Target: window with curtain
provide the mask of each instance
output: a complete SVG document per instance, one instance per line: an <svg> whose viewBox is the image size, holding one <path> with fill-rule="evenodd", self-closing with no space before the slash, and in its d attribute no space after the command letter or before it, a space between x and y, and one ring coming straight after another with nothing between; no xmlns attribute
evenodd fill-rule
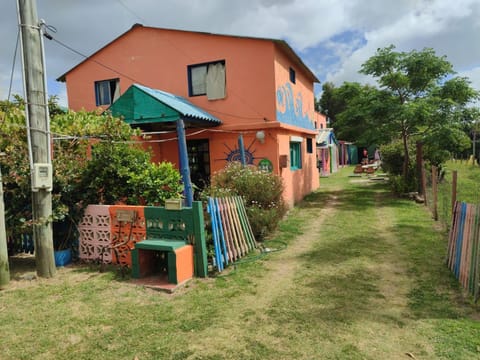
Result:
<svg viewBox="0 0 480 360"><path fill-rule="evenodd" d="M206 95L209 100L214 100L226 98L226 81L225 60L201 64L189 65L187 69L189 92L189 96L197 96Z"/></svg>
<svg viewBox="0 0 480 360"><path fill-rule="evenodd" d="M120 95L119 78L99 81L95 81L95 92L96 106L111 105Z"/></svg>

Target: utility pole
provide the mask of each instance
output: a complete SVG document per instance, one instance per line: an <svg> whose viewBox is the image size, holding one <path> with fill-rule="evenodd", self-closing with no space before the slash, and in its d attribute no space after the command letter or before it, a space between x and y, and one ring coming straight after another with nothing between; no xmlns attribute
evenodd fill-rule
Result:
<svg viewBox="0 0 480 360"><path fill-rule="evenodd" d="M46 90L42 36L42 30L38 20L35 0L18 0L19 22L21 30L23 68L26 99L26 104L25 108L27 120L27 127L30 151L30 163L32 178L32 195L33 233L37 274L41 277L53 277L56 271L54 258L52 226L51 221L52 213L51 184L52 170L51 165L48 105Z"/></svg>
<svg viewBox="0 0 480 360"><path fill-rule="evenodd" d="M4 208L3 187L1 169L0 167L0 290L8 285L10 278L7 243L6 234L5 220L4 213L5 213ZM0 153L1 157L3 153Z"/></svg>

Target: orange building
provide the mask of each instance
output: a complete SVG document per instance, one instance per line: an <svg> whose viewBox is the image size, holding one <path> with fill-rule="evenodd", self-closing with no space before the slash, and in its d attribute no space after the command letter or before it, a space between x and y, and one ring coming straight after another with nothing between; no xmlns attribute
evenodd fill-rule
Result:
<svg viewBox="0 0 480 360"><path fill-rule="evenodd" d="M240 159L240 134L244 145L245 162L267 168L283 177L285 188L284 197L290 207L319 186L319 173L316 162L315 139L319 125L314 110L314 84L318 79L286 42L282 40L224 35L148 27L137 24L60 77L66 84L69 106L71 110L106 108L135 83L179 96L221 121L220 126L188 128L186 134L191 176L193 182L200 187L202 181L208 182L210 175L223 168L227 162ZM152 147L156 161L165 160L179 164L176 140L170 140L176 135L161 133L162 128L153 122L143 121L141 127L144 132L151 132L146 143Z"/></svg>

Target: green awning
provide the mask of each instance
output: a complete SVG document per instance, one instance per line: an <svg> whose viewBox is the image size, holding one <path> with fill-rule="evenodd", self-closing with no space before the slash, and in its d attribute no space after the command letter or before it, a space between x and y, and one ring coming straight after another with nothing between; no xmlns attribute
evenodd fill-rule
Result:
<svg viewBox="0 0 480 360"><path fill-rule="evenodd" d="M134 84L112 104L109 109L114 116L122 116L127 124L134 125L174 122L181 118L183 119L186 125L195 123L198 126L216 126L221 125L221 121L217 118L189 102L184 98L170 93L136 84Z"/></svg>

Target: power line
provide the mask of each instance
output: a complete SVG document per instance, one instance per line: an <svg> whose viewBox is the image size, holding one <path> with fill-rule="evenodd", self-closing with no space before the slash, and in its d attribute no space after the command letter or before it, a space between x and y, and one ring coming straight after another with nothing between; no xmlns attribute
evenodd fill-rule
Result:
<svg viewBox="0 0 480 360"><path fill-rule="evenodd" d="M126 74L119 71L112 67L90 57L68 45L52 36L52 35L45 32L46 38L53 41L66 49L82 57L91 61L104 68L113 72L130 80L135 83L145 86L149 86L148 85ZM241 116L239 115L223 112L216 110L206 108L202 108L205 110L232 117L244 119L257 119L266 120L266 118L255 109L234 91L230 90L230 93L234 95L238 99L259 115L258 117ZM186 57L192 61L194 61L187 53L174 44L171 40L167 38L166 41L168 42L176 49ZM48 29L52 28L45 24Z"/></svg>
<svg viewBox="0 0 480 360"><path fill-rule="evenodd" d="M12 66L10 77L9 89L8 94L7 101L10 101L11 92L13 83L13 78L16 61L16 58L18 50L20 35L20 29L17 30L17 35L15 49L13 57Z"/></svg>
<svg viewBox="0 0 480 360"><path fill-rule="evenodd" d="M130 80L135 83L137 83L141 85L145 85L128 75L121 72L94 59L90 58L91 61L104 68L109 70ZM53 41L65 48L86 59L89 59L89 56L88 56L60 41L50 35L51 39L47 37L48 39Z"/></svg>
<svg viewBox="0 0 480 360"><path fill-rule="evenodd" d="M126 6L124 2L121 0L117 0L118 3L125 9L133 15L139 19L144 23L148 23L146 21L130 8Z"/></svg>

